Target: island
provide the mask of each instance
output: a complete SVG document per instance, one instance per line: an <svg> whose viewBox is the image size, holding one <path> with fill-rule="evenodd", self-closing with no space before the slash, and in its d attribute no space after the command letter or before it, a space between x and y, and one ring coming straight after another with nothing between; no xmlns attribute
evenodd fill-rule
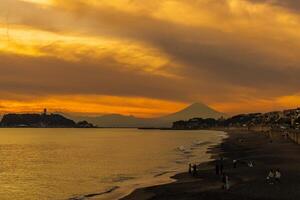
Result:
<svg viewBox="0 0 300 200"><path fill-rule="evenodd" d="M81 121L77 123L74 121L63 116L64 115L56 114L47 114L46 108L42 114L5 114L2 119L0 123L0 127L5 128L92 128L96 127L92 124L85 121Z"/></svg>

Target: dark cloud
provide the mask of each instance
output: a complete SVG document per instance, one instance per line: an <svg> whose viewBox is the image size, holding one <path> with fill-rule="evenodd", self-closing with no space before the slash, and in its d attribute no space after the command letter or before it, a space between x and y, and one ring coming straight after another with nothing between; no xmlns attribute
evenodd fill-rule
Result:
<svg viewBox="0 0 300 200"><path fill-rule="evenodd" d="M44 57L36 58L20 56L0 55L0 66L1 71L0 78L0 88L1 92L13 92L25 94L90 94L128 96L136 96L153 97L169 99L182 99L186 94L185 85L173 87L173 83L169 79L159 76L144 73L140 73L129 70L121 70L121 64L109 57L98 60L93 60L83 59L79 62L69 62L51 57Z"/></svg>
<svg viewBox="0 0 300 200"><path fill-rule="evenodd" d="M300 1L296 0L248 0L249 2L256 3L265 3L279 6L293 10L298 11L300 8Z"/></svg>
<svg viewBox="0 0 300 200"><path fill-rule="evenodd" d="M106 30L109 35L145 42L167 53L176 62L182 64L182 68L177 73L186 77L186 81L201 79L207 82L206 87L208 88L216 86L212 82L210 86L211 79L216 81L221 85L226 84L253 89L261 91L261 96L271 95L276 96L299 92L299 83L298 76L300 69L290 65L284 56L280 57L268 53L261 50L266 43L262 43L257 46L251 43L254 41L247 41L248 38L231 33L228 33L209 28L193 27L181 25L162 20L158 20L145 15L139 16L110 9L110 10L86 7L82 6L76 9L77 13L83 13L82 18L86 17L91 24L95 24L92 27L93 34L99 34ZM291 63L296 65L297 63Z"/></svg>

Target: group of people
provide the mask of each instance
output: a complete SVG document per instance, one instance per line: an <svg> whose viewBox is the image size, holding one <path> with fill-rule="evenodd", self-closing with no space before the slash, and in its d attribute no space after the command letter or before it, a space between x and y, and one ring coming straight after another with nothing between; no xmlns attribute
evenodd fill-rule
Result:
<svg viewBox="0 0 300 200"><path fill-rule="evenodd" d="M267 178L265 179L267 179L267 183L272 184L276 183L280 183L281 179L281 173L279 169L276 170L272 169L271 169L268 174Z"/></svg>
<svg viewBox="0 0 300 200"><path fill-rule="evenodd" d="M221 179L223 183L223 189L229 190L230 186L229 181L229 177L224 171L224 167L223 158L220 158L216 163L216 174L221 177ZM188 170L189 174L190 174L195 177L196 176L198 175L197 168L198 168L197 164L191 164L190 162Z"/></svg>
<svg viewBox="0 0 300 200"><path fill-rule="evenodd" d="M216 167L215 165L216 175L217 175L222 177L223 189L229 190L230 186L229 181L229 177L224 171L224 167L223 158L221 157L220 159L216 161Z"/></svg>
<svg viewBox="0 0 300 200"><path fill-rule="evenodd" d="M197 165L195 164L191 164L190 162L189 167L189 174L191 174L193 176L197 176Z"/></svg>
<svg viewBox="0 0 300 200"><path fill-rule="evenodd" d="M216 169L216 175L220 176L223 184L223 189L228 190L230 189L229 176L224 171L224 161L222 157L220 159L216 160L215 171ZM281 179L281 173L279 169L273 170L275 169L271 169L268 174L267 178L267 183L271 184L280 183ZM189 174L191 174L193 176L197 176L198 172L197 171L197 165L195 164L191 164L190 162L189 167ZM233 160L233 168L237 168L237 166L238 160ZM250 161L246 163L249 167L253 167L254 166L252 161Z"/></svg>

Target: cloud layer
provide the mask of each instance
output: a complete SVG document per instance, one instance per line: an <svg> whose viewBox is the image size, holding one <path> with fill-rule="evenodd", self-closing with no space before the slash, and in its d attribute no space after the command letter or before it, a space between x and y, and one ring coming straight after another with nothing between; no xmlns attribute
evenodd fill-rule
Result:
<svg viewBox="0 0 300 200"><path fill-rule="evenodd" d="M296 11L300 7L295 1L241 0L188 0L184 1L174 0L84 0L69 0L65 1L53 0L1 0L0 15L0 92L6 96L1 101L6 103L5 110L32 110L47 104L51 108L59 110L59 106L49 105L45 99L58 99L68 112L99 113L106 112L118 112L143 116L153 116L173 111L191 102L202 101L224 112L232 113L280 109L295 106L299 103L300 83L299 75L300 69L299 57L300 52L299 15ZM90 103L86 110L70 109L72 96L76 97L77 102L88 105L87 100L92 97L98 100ZM138 102L125 106L124 102L136 98L143 99L144 109L153 106L154 102L163 105L154 111L143 110ZM117 100L119 106L112 106L108 98ZM20 101L19 96L25 99L24 105ZM40 104L36 102L37 98L43 98ZM122 105L128 109L118 109ZM16 102L19 107L11 106ZM99 101L99 109L95 108ZM107 105L109 109L102 107ZM103 97L107 102L103 102Z"/></svg>

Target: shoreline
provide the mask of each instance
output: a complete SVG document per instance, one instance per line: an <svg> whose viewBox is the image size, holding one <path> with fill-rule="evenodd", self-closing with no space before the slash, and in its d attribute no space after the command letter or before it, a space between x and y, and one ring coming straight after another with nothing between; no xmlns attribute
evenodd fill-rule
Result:
<svg viewBox="0 0 300 200"><path fill-rule="evenodd" d="M211 146L207 153L211 154L212 161L202 163L199 168L199 176L193 177L186 172L177 174L171 178L176 181L166 184L141 188L135 190L131 193L119 200L160 200L199 199L211 200L224 199L247 199L251 200L262 199L300 199L300 146L294 143L289 139L284 138L279 133L272 133L272 139L262 132L257 132L237 130L224 130L228 136L221 144ZM225 173L229 176L231 187L229 191L222 190L222 183L219 176L215 175L215 167L214 160L220 157L224 158ZM274 185L267 184L265 179L269 170L278 168L282 171L282 183ZM232 163L233 158L243 162L252 161L255 167L250 168L245 164L238 164L238 168L234 169Z"/></svg>
<svg viewBox="0 0 300 200"><path fill-rule="evenodd" d="M111 196L101 197L99 199L108 200L111 199L118 199L122 200L133 193L141 188L145 188L157 186L158 187L162 185L176 183L177 179L177 175L186 173L185 172L185 168L176 171L172 171L162 172L153 176L153 177L149 179L151 183L143 182L144 183L139 183L139 186L131 188L130 186L126 187L123 186L118 189L115 194L111 194ZM215 146L220 145L223 141L225 139L228 137L228 133L222 130L206 130L209 131L215 131L220 132L220 141L214 143L208 146L207 145L207 150L204 155L209 155L204 160L199 162L200 164L203 163L211 162L213 161L212 154L209 150L211 146ZM94 199L98 199L98 198L92 198ZM139 197L136 199L140 199ZM146 196L148 197L147 193ZM160 179L155 179L158 178Z"/></svg>

